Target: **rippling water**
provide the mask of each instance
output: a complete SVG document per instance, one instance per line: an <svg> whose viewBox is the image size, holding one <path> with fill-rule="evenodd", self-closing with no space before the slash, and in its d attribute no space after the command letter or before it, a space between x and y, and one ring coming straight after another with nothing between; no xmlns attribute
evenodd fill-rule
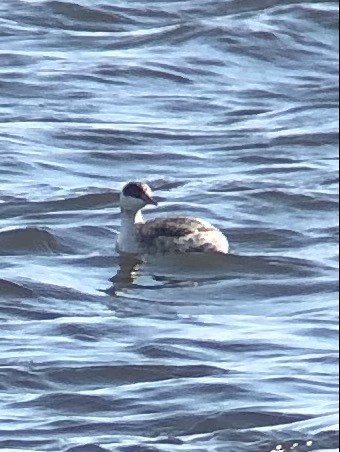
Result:
<svg viewBox="0 0 340 452"><path fill-rule="evenodd" d="M269 452L273 450L305 452L337 450L337 249L338 233L337 116L338 97L337 78L337 3L328 1L270 0L94 1L0 0L0 317L1 321L0 362L0 450L23 451L143 452L162 451ZM155 259L144 262L122 260L115 254L115 240L119 227L118 194L123 183L131 179L148 181L162 201L160 208L146 215L188 214L208 219L228 234L233 252L227 257Z"/></svg>

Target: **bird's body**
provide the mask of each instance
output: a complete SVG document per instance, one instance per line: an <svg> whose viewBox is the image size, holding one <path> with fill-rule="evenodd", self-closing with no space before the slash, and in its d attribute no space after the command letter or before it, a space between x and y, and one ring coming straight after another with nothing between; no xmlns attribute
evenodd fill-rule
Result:
<svg viewBox="0 0 340 452"><path fill-rule="evenodd" d="M195 218L185 217L158 218L144 222L141 212L141 208L148 204L157 205L151 196L151 189L145 184L135 183L131 183L124 187L121 196L121 230L118 239L117 248L122 253L138 254L191 253L199 252L210 253L228 253L229 247L228 241L222 232L207 222Z"/></svg>

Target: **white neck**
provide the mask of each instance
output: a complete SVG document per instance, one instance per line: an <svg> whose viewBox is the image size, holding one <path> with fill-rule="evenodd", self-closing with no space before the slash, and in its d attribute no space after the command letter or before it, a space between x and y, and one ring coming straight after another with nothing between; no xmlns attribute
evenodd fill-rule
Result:
<svg viewBox="0 0 340 452"><path fill-rule="evenodd" d="M136 232L136 224L144 223L143 217L141 211L142 210L133 211L122 209L121 212L121 227L118 239L118 247L121 252L132 253L138 253L138 242Z"/></svg>
<svg viewBox="0 0 340 452"><path fill-rule="evenodd" d="M125 224L125 226L137 224L135 223L144 223L144 222L141 210L136 211L132 210L129 210L121 209L121 225Z"/></svg>

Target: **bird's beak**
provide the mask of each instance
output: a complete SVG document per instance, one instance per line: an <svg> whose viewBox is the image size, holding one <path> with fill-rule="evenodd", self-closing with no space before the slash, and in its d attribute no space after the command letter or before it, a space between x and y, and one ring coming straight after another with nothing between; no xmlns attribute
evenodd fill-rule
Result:
<svg viewBox="0 0 340 452"><path fill-rule="evenodd" d="M146 203L146 204L153 205L157 206L158 205L157 201L156 201L151 197L145 193L143 193L142 198Z"/></svg>

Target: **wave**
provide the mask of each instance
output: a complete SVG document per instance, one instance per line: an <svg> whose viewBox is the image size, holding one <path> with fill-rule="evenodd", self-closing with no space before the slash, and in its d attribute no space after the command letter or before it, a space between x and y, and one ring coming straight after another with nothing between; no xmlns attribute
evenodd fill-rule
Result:
<svg viewBox="0 0 340 452"><path fill-rule="evenodd" d="M21 217L27 215L33 215L42 213L55 212L86 210L91 210L100 209L109 206L118 206L119 198L119 192L108 191L107 192L97 193L90 193L68 198L48 201L39 202L18 200L7 202L0 204L0 218L4 219L6 218Z"/></svg>
<svg viewBox="0 0 340 452"><path fill-rule="evenodd" d="M150 256L147 263L150 268L150 273L160 262L164 263L161 271L167 272L167 270L178 272L179 275L184 269L189 275L192 271L197 272L198 277L206 278L209 273L214 277L221 275L231 277L235 277L239 275L245 276L256 275L259 277L269 278L267 276L276 277L294 276L299 277L316 276L323 270L329 269L316 262L311 260L280 256L248 255L237 255L233 254L225 255L208 255L191 254L193 255L170 256L162 257ZM204 275L198 276L204 269Z"/></svg>
<svg viewBox="0 0 340 452"><path fill-rule="evenodd" d="M2 279L0 279L0 296L4 296L17 297L21 298L22 297L29 297L33 295L33 291L31 289L27 288L23 285L6 280Z"/></svg>
<svg viewBox="0 0 340 452"><path fill-rule="evenodd" d="M34 228L24 228L22 229L17 229L0 231L0 255L24 254L29 253L57 253L63 249L56 236L44 229Z"/></svg>
<svg viewBox="0 0 340 452"><path fill-rule="evenodd" d="M294 193L278 189L273 190L265 190L257 191L246 195L248 196L278 205L282 208L284 205L293 207L297 209L314 210L317 212L324 211L333 211L338 209L339 201L335 195L331 197L324 194L314 194Z"/></svg>

